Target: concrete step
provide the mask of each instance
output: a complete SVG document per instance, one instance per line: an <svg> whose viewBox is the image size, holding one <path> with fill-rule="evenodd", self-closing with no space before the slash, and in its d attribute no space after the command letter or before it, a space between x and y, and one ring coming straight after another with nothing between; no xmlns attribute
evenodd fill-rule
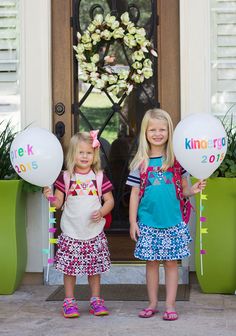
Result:
<svg viewBox="0 0 236 336"><path fill-rule="evenodd" d="M122 264L113 263L110 271L102 275L101 280L102 284L146 284L145 268L145 264L129 264ZM44 268L44 284L51 285L63 285L63 274L57 271L52 266ZM189 284L189 267L181 265L178 267L179 277L179 284ZM161 264L159 272L160 285L165 283L164 268ZM83 276L81 277L77 277L77 284L87 284L87 276Z"/></svg>

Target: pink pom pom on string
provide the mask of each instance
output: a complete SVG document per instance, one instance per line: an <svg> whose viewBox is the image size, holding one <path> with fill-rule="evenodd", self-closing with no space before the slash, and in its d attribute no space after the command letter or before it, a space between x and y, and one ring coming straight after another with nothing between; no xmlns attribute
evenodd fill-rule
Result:
<svg viewBox="0 0 236 336"><path fill-rule="evenodd" d="M56 207L52 206L51 203L53 204L56 200L56 197L52 196L49 196L48 199L48 247L47 249L43 249L43 254L47 254L48 258L47 259L47 266L46 281L48 284L49 280L49 268L54 262L55 260L52 256L51 258L52 252L51 248L52 244L57 244L57 240L58 239L54 238L54 233L55 233L57 229L53 226L56 224L56 217L55 219L54 214L56 211Z"/></svg>
<svg viewBox="0 0 236 336"><path fill-rule="evenodd" d="M53 203L54 202L56 201L56 197L54 196L49 196L48 199L48 201Z"/></svg>

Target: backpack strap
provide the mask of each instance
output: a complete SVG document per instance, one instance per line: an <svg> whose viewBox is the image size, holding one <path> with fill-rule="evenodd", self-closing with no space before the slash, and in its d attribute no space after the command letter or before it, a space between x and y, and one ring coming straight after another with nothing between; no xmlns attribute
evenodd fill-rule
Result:
<svg viewBox="0 0 236 336"><path fill-rule="evenodd" d="M175 159L174 164L174 166L169 168L168 171L172 171L173 173L173 181L175 185L177 198L179 199L180 203L181 210L182 214L183 221L187 224L189 222L191 213L191 209L194 209L190 201L189 197L185 197L183 194L182 181L182 167L179 162Z"/></svg>
<svg viewBox="0 0 236 336"><path fill-rule="evenodd" d="M169 167L167 170L168 172L172 172L173 176L173 181L175 185L176 189L177 198L180 200L184 199L183 198L182 188L182 184L181 180L182 178L181 176L182 168L178 161L175 159L173 167Z"/></svg>
<svg viewBox="0 0 236 336"><path fill-rule="evenodd" d="M187 224L189 220L191 212L191 208L193 208L190 201L188 197L184 197L183 193L182 184L182 167L179 162L175 159L173 167L168 167L167 171L172 173L173 175L173 181L175 186L176 194L176 195L180 202L181 211L183 219ZM142 170L142 166L140 166L140 186L139 197L141 201L141 199L144 193L146 187L148 175L149 171L153 171L153 167L149 167L145 170Z"/></svg>
<svg viewBox="0 0 236 336"><path fill-rule="evenodd" d="M101 205L102 203L102 189L103 175L103 171L100 170L96 175L96 180L98 195ZM104 216L105 222L105 224L104 229L106 230L110 228L112 221L112 217L111 212Z"/></svg>
<svg viewBox="0 0 236 336"><path fill-rule="evenodd" d="M140 201L143 195L147 184L148 174L151 171L153 171L153 167L149 167L145 170L142 170L142 167L140 167L140 186L139 195Z"/></svg>
<svg viewBox="0 0 236 336"><path fill-rule="evenodd" d="M101 203L102 193L102 189L103 175L103 171L100 170L96 175L96 182L97 186L98 196L100 200Z"/></svg>
<svg viewBox="0 0 236 336"><path fill-rule="evenodd" d="M63 173L63 177L65 188L65 203L67 199L68 198L68 194L70 185L70 175L68 171L66 169Z"/></svg>

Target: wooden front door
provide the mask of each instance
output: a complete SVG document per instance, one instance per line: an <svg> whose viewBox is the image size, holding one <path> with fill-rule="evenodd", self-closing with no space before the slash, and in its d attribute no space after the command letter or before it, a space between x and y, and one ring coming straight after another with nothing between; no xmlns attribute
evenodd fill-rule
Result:
<svg viewBox="0 0 236 336"><path fill-rule="evenodd" d="M178 1L174 0L145 1L141 0L134 3L127 0L111 1L99 0L95 1L75 0L52 0L52 30L53 94L53 114L54 132L60 139L64 149L66 150L70 138L75 132L84 130L99 129L102 167L112 182L114 187L115 207L112 214L113 218L112 226L107 233L110 246L112 261L134 261L133 253L134 244L129 237L129 230L128 213L130 189L125 183L129 169L129 164L135 154L142 117L147 109L160 106L171 114L175 124L179 119L179 26ZM130 16L137 26L145 27L148 37L153 43L159 53L158 62L154 58L154 76L143 84L133 90L129 96L116 99L107 92L96 90L90 85L78 81L78 64L73 52L73 45L77 44L76 37L77 31L84 31L95 14L111 12L118 16L129 10ZM108 47L106 60L111 67L128 68L130 60L123 45L114 43Z"/></svg>

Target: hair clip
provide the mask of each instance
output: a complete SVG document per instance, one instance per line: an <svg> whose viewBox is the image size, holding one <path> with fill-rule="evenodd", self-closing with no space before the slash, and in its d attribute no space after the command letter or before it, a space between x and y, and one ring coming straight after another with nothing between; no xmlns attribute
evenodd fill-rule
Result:
<svg viewBox="0 0 236 336"><path fill-rule="evenodd" d="M95 148L100 147L100 143L98 139L97 140L97 136L99 132L99 130L91 130L90 133L90 135L93 141L92 142L92 147Z"/></svg>

